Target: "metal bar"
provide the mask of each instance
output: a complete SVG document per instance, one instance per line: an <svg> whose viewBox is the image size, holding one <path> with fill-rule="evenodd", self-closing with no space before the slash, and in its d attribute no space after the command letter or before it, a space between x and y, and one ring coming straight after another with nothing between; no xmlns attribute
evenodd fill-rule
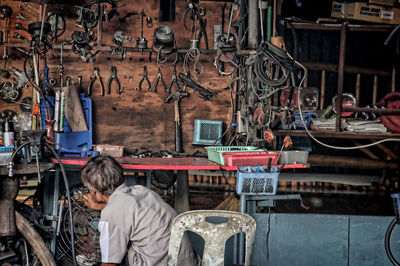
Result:
<svg viewBox="0 0 400 266"><path fill-rule="evenodd" d="M324 70L322 70L321 75L321 81L320 98L320 108L321 110L324 109L324 104L325 104L324 102L326 86L326 71Z"/></svg>
<svg viewBox="0 0 400 266"><path fill-rule="evenodd" d="M58 213L58 207L59 189L59 185L60 169L57 169L55 175L54 181L54 185L52 199L53 206L52 207L52 213L51 211L53 218L57 217ZM54 258L56 254L57 230L57 228L58 222L53 219L52 224L52 228L53 228L50 246L50 250Z"/></svg>
<svg viewBox="0 0 400 266"><path fill-rule="evenodd" d="M295 29L316 30L325 30L340 31L342 28L343 24L325 24L309 23L291 22L291 23ZM384 25L348 25L348 30L351 31L359 31L378 32L391 32L394 28L394 26Z"/></svg>
<svg viewBox="0 0 400 266"><path fill-rule="evenodd" d="M330 130L315 130L311 132L314 137L323 138L331 138L354 139L375 139L400 138L400 134L396 133L381 133L359 132L342 132L338 133L334 131ZM289 134L290 136L305 137L309 136L306 131L302 130L292 130ZM277 136L286 136L289 132L286 130L273 130L274 134ZM351 111L346 109L343 111Z"/></svg>
<svg viewBox="0 0 400 266"><path fill-rule="evenodd" d="M188 171L186 170L178 170L177 173L177 181L175 199L175 204L174 206L177 211L188 211L190 210L189 201L189 190Z"/></svg>
<svg viewBox="0 0 400 266"><path fill-rule="evenodd" d="M376 75L374 75L373 85L373 89L372 102L374 104L376 104L377 100L378 83L378 76Z"/></svg>
<svg viewBox="0 0 400 266"><path fill-rule="evenodd" d="M388 114L399 115L400 113L400 109L379 109L373 108L349 107L343 107L342 110L348 112L362 112L373 113Z"/></svg>
<svg viewBox="0 0 400 266"><path fill-rule="evenodd" d="M340 46L339 63L338 76L338 88L337 97L336 108L337 112L336 117L336 131L339 132L341 131L341 125L342 103L342 99L344 80L344 69L345 61L346 47L347 27L348 23L344 22L342 25L341 29Z"/></svg>

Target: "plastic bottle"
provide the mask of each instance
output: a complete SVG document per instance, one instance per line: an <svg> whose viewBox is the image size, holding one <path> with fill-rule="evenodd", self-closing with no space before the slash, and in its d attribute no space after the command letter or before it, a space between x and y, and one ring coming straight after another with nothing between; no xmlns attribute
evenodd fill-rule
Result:
<svg viewBox="0 0 400 266"><path fill-rule="evenodd" d="M14 133L13 122L11 122L6 120L3 125L3 142L4 146L14 146Z"/></svg>

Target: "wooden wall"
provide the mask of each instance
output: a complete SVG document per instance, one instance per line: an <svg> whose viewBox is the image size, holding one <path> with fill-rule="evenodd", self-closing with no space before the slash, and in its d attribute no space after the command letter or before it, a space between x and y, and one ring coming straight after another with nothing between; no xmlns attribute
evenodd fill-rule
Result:
<svg viewBox="0 0 400 266"><path fill-rule="evenodd" d="M157 93L145 91L135 91L143 74L143 67L147 66L150 82L154 84L157 73L156 53L153 53L151 62L149 62L149 54L128 52L127 57L122 62L119 55L111 55L108 50L102 51L97 55L95 63L85 63L66 46L64 53L63 62L65 70L64 76L70 76L77 86L79 74L83 76L83 87L87 88L90 76L93 72L93 67L98 67L104 83L106 87L111 66L116 66L123 93L118 95L114 86L110 95L100 96L98 87L94 87L92 92L94 132L93 137L93 143L98 144L124 145L129 152L141 147L146 147L154 151L165 150L174 151L174 105L172 101L167 104L163 102L167 96L160 87ZM112 41L114 32L120 29L126 35L136 38L140 35L140 15L135 15L126 19L125 23L121 23L120 19L130 12L136 12L140 14L142 7L147 16L153 17L153 28L144 27L144 36L149 42L151 48L154 29L160 25L170 25L175 31L175 39L179 48L188 48L191 33L183 29L183 13L187 5L185 0L176 0L176 21L159 23L159 0L138 1L124 0L118 2L118 14L107 23L104 23L103 46L114 45ZM192 153L201 147L191 145L193 140L194 120L200 119L223 120L225 128L229 122L230 100L229 89L215 96L212 101L205 101L195 94L192 89L188 88L190 95L180 102L184 152ZM219 89L227 87L229 83L229 78L218 76L217 71L213 65L215 54L201 54L200 61L204 68L203 74L198 81L202 86L212 89ZM213 24L221 24L221 2L201 2L202 7L206 8L207 28L209 47L213 49ZM77 17L74 13L76 9L72 5L62 14L68 14L67 23L67 29L56 44L60 44L63 41L70 40L72 32L80 29L74 26ZM164 79L168 86L171 79L172 67L169 63L161 64ZM50 68L50 78L59 78L57 60L47 60ZM20 113L18 106L1 102L1 109L12 109ZM15 22L15 18L18 8L14 8L11 24L12 36ZM182 60L177 67L177 73L182 72ZM31 94L31 88L26 88L23 96ZM136 41L132 41L124 46L134 47ZM8 67L21 64L17 62L9 62ZM12 53L17 53L22 56L20 52L10 49ZM49 10L55 10L56 6L49 6ZM10 41L16 42L20 41L10 38ZM203 41L199 47L204 48ZM13 1L13 5L21 4ZM28 23L21 21L25 26Z"/></svg>

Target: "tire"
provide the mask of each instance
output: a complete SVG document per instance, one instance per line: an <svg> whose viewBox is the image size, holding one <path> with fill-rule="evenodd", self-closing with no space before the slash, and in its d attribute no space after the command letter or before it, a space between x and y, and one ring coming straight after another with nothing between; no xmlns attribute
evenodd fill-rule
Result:
<svg viewBox="0 0 400 266"><path fill-rule="evenodd" d="M393 264L393 265L398 266L400 266L400 264L394 257L391 250L390 243L390 239L392 232L396 225L398 221L397 218L394 218L389 225L385 235L385 249L388 257Z"/></svg>

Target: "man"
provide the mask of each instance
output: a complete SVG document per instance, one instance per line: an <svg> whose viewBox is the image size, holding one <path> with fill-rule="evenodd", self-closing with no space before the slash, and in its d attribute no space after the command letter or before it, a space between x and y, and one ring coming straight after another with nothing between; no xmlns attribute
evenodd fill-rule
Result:
<svg viewBox="0 0 400 266"><path fill-rule="evenodd" d="M81 174L82 182L89 190L85 204L88 208L101 211L101 216L99 224L101 253L102 257L102 266L122 264L135 265L167 265L169 240L172 222L176 215L175 210L162 200L158 194L143 186L137 186L127 187L124 183L123 169L115 159L109 156L100 155L90 159L83 169ZM197 265L197 260L187 235L183 239L179 256L178 265Z"/></svg>

